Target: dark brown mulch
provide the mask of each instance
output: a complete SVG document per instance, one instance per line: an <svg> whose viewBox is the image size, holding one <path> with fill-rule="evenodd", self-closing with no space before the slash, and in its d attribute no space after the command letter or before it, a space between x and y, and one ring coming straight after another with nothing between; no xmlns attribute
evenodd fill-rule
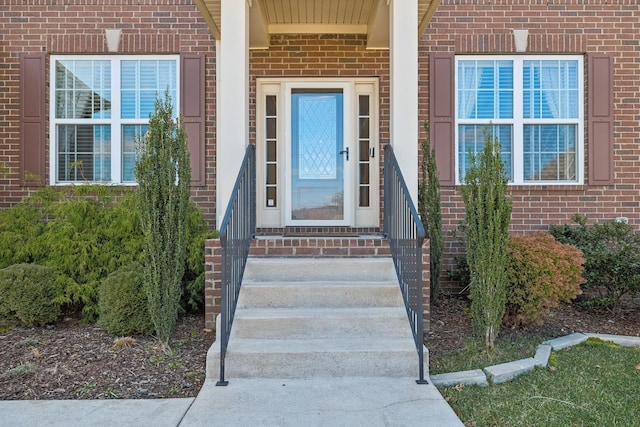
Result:
<svg viewBox="0 0 640 427"><path fill-rule="evenodd" d="M618 317L613 316L611 312L605 308L587 306L585 296L580 298L570 304L563 303L557 309L552 309L542 325L525 328L515 328L503 327L500 334L528 334L538 337L554 338L577 332L584 332L633 336L640 336L640 301L627 299L623 309L623 315ZM465 297L445 298L431 306L431 328L425 339L431 361L443 357L464 347L466 339L473 335L469 302Z"/></svg>
<svg viewBox="0 0 640 427"><path fill-rule="evenodd" d="M205 378L205 363L206 353L214 338L214 334L204 330L204 316L185 316L179 320L171 344L171 352L162 352L157 340L148 336L133 336L133 342L121 341L119 346L115 344L116 337L93 325L82 324L75 320L68 319L52 326L27 329L18 328L0 335L0 400L55 399L126 399L195 397L200 389Z"/></svg>
<svg viewBox="0 0 640 427"><path fill-rule="evenodd" d="M66 320L49 327L26 329L15 329L10 332L0 334L0 400L33 399L50 399L167 398L196 396L204 381L206 353L214 339L214 334L204 330L204 317L200 315L180 318L171 346L173 350L168 354L164 353L154 338L146 336L134 336L134 342L120 347L115 344L115 337L94 325L82 324L74 320ZM640 302L625 307L624 318L615 318L605 309L585 309L581 304L564 304L551 312L544 325L524 330L506 330L502 333L529 333L550 338L577 332L593 332L635 336L640 336ZM472 332L468 303L464 298L447 298L432 306L432 327L426 339L432 361L460 348Z"/></svg>

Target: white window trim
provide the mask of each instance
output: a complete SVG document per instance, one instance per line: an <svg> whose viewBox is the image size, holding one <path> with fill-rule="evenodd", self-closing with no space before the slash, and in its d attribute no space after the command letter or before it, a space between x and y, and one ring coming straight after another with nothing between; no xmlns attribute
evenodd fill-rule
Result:
<svg viewBox="0 0 640 427"><path fill-rule="evenodd" d="M55 101L56 89L55 62L59 60L88 60L92 61L105 60L111 61L111 100L112 112L117 109L118 115L112 114L112 119L91 119L91 124L111 124L111 181L91 181L86 183L91 184L122 186L137 186L136 182L122 182L122 125L144 125L149 123L149 119L122 119L120 111L121 102L120 79L120 63L125 60L172 60L176 62L176 99L173 100L177 110L174 114L179 115L181 81L180 68L180 56L173 54L167 55L51 55L50 62L49 127L49 181L51 186L83 185L85 182L57 181L58 165L57 157L58 149L58 142L56 128L57 124L77 124L79 119L56 119L56 105Z"/></svg>
<svg viewBox="0 0 640 427"><path fill-rule="evenodd" d="M458 119L458 62L466 60L508 60L513 62L514 103L513 107L514 119L493 119L489 121L495 125L508 124L513 126L513 143L512 150L513 180L508 183L512 186L555 186L584 185L585 144L584 135L584 96L585 92L584 79L584 57L580 55L455 55L455 87L454 92L455 104L455 170L456 184L461 185L459 170L459 124L487 124L487 119ZM578 119L523 119L523 83L522 76L524 60L573 60L578 62ZM558 124L577 123L577 130L576 159L577 165L575 181L524 181L524 165L523 142L519 144L515 141L523 141L523 125L528 123L543 124Z"/></svg>

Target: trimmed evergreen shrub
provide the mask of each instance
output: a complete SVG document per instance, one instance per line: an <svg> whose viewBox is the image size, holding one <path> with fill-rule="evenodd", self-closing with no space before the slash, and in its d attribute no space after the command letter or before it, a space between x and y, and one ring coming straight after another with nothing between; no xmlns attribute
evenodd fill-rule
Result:
<svg viewBox="0 0 640 427"><path fill-rule="evenodd" d="M143 288L143 268L139 263L134 262L124 266L107 276L101 283L99 293L99 312L98 325L115 335L146 334L151 334L154 329L147 306L147 298Z"/></svg>
<svg viewBox="0 0 640 427"><path fill-rule="evenodd" d="M190 185L191 173L185 133L181 119L174 120L171 100L167 89L164 100L157 98L154 113L150 117L148 130L144 138L136 138L137 160L135 166L135 174L138 185L136 192L136 204L144 240L144 253L145 291L147 295L149 312L155 328L156 335L164 348L168 348L170 338L177 320L182 292L182 279L184 274L187 251L187 209L190 198Z"/></svg>
<svg viewBox="0 0 640 427"><path fill-rule="evenodd" d="M419 186L418 202L421 219L426 226L427 237L430 239L430 292L432 300L437 300L441 293L440 282L439 284L442 267L442 258L444 245L442 231L442 218L440 200L440 189L439 178L436 160L435 149L431 147L429 137L429 122L424 125L427 137L422 144L422 151L423 157L421 165L422 180Z"/></svg>
<svg viewBox="0 0 640 427"><path fill-rule="evenodd" d="M507 245L509 234L508 230L511 216L512 203L507 191L507 177L505 167L501 157L501 148L497 139L488 132L485 137L483 150L476 156L470 153L470 164L466 171L461 189L466 211L465 234L466 251L470 274L470 294L473 324L475 333L482 338L487 348L492 348L499 331L505 310L507 278L506 269L508 260Z"/></svg>
<svg viewBox="0 0 640 427"><path fill-rule="evenodd" d="M507 275L509 280L507 289L505 323L519 325L542 324L550 308L557 307L561 301L568 302L583 292L580 286L584 281L582 274L584 259L581 251L571 245L559 243L552 235L546 233L535 233L523 235L511 235L508 246L509 256Z"/></svg>
<svg viewBox="0 0 640 427"><path fill-rule="evenodd" d="M137 255L131 248L131 242L141 238L141 233L132 232L131 212L116 219L112 214L118 203L115 197L123 197L123 190L99 185L66 187L59 189L46 188L38 191L10 209L0 211L0 267L24 262L45 265L54 269L57 274L57 291L55 299L68 313L82 312L84 320L93 321L97 316L97 291L99 282L108 274Z"/></svg>
<svg viewBox="0 0 640 427"><path fill-rule="evenodd" d="M56 291L55 287L56 275L52 268L40 265L23 263L10 266L0 270L0 310L1 322L9 325L16 324L30 327L48 324L56 321L60 313L60 304L55 301Z"/></svg>

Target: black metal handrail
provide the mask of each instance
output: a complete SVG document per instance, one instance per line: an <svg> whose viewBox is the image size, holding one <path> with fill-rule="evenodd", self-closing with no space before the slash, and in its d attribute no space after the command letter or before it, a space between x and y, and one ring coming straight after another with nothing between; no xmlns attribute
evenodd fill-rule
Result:
<svg viewBox="0 0 640 427"><path fill-rule="evenodd" d="M389 242L394 263L419 358L419 377L418 384L427 384L424 377L423 322L422 248L425 235L425 230L408 190L400 168L391 146L387 144L385 148L384 165L384 232Z"/></svg>
<svg viewBox="0 0 640 427"><path fill-rule="evenodd" d="M249 144L234 186L232 194L219 230L219 235L222 253L221 280L221 320L218 326L220 343L220 378L216 385L223 386L229 384L225 379L225 358L241 284L252 240L255 236L256 224L256 196L255 145Z"/></svg>

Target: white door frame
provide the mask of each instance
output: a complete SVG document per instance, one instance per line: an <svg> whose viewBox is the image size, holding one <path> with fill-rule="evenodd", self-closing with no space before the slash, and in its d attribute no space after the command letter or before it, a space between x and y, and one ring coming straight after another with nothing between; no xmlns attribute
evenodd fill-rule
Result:
<svg viewBox="0 0 640 427"><path fill-rule="evenodd" d="M257 161L257 227L312 226L379 227L379 199L378 82L378 78L256 78L256 129ZM296 89L332 89L343 90L343 147L349 147L349 161L345 163L344 177L345 191L345 219L340 221L291 220L291 164L291 92ZM360 207L358 201L359 177L358 140L358 103L360 95L370 96L370 119L369 143L372 148L370 162L370 199L367 206ZM267 201L265 186L266 182L266 130L265 119L266 109L265 102L266 96L274 96L277 100L277 194L276 200Z"/></svg>

